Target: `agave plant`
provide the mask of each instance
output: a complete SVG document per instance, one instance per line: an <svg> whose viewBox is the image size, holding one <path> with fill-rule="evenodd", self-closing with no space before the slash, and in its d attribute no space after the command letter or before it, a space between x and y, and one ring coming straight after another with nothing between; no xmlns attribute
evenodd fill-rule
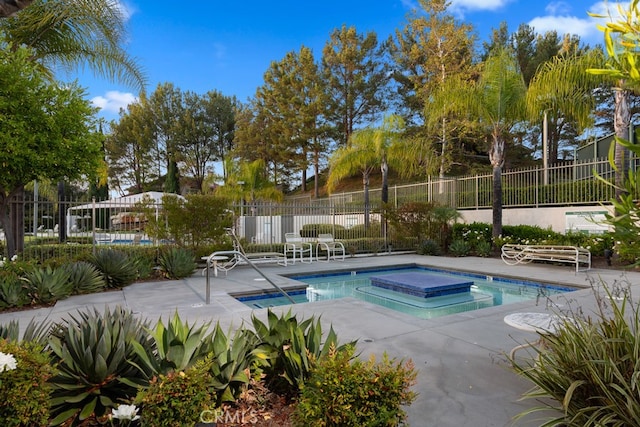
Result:
<svg viewBox="0 0 640 427"><path fill-rule="evenodd" d="M65 267L69 274L69 280L73 287L73 292L77 294L86 294L99 292L105 288L105 282L103 277L94 265L85 261L79 261L65 266Z"/></svg>
<svg viewBox="0 0 640 427"><path fill-rule="evenodd" d="M133 342L139 343L143 346L151 346L151 341L146 331L148 323L133 316L131 312L118 307L112 311L106 307L104 314L97 311L78 312L77 316L71 315L65 320L54 327L49 339L49 344L59 371L51 380L52 386L51 403L52 425L78 425L91 419L105 415L109 409L117 407L118 403L126 402L133 398L140 387L147 385L151 374L143 370L141 362L134 350Z"/></svg>
<svg viewBox="0 0 640 427"><path fill-rule="evenodd" d="M72 292L73 286L69 280L69 272L63 268L58 268L54 269L50 267L44 268L36 268L26 273L25 279L28 284L29 292L34 301L46 304L68 297Z"/></svg>
<svg viewBox="0 0 640 427"><path fill-rule="evenodd" d="M166 278L177 279L190 276L196 267L193 254L185 249L179 248L173 248L161 252L158 261L159 265Z"/></svg>
<svg viewBox="0 0 640 427"><path fill-rule="evenodd" d="M306 320L299 322L290 310L279 317L269 309L267 325L252 314L252 323L257 335L261 342L257 348L270 360L268 366L265 370L267 384L273 389L284 392L288 391L295 394L309 377L316 360L327 355L332 345L336 347L337 351L343 351L349 346L355 346L356 341L343 345L338 346L337 337L332 327L323 344L322 330L320 319L316 320L312 317Z"/></svg>
<svg viewBox="0 0 640 427"><path fill-rule="evenodd" d="M19 322L16 320L11 320L8 324L4 324L0 325L0 340L15 341L19 341Z"/></svg>
<svg viewBox="0 0 640 427"><path fill-rule="evenodd" d="M4 277L0 277L0 307L19 307L29 302L28 290L25 287L25 282L15 275L8 275Z"/></svg>
<svg viewBox="0 0 640 427"><path fill-rule="evenodd" d="M90 259L90 262L101 272L104 278L107 288L121 288L134 282L138 276L137 267L124 252L111 249L105 249L97 251Z"/></svg>
<svg viewBox="0 0 640 427"><path fill-rule="evenodd" d="M197 328L182 322L177 311L165 327L161 318L157 323L155 328L148 331L153 340L153 347L144 347L141 343L133 342L132 344L143 366L143 370L151 372L155 375L166 374L173 370L181 371L188 368L211 352L213 346L211 333L207 333L210 323L204 324Z"/></svg>
<svg viewBox="0 0 640 427"><path fill-rule="evenodd" d="M236 331L231 341L222 330L218 322L215 328L213 342L213 361L211 365L212 385L216 392L218 405L224 402L233 402L250 382L250 376L252 371L259 375L261 371L260 368L267 363L267 354L257 347L260 342L258 338L252 331L243 328Z"/></svg>
<svg viewBox="0 0 640 427"><path fill-rule="evenodd" d="M14 341L26 341L35 343L44 348L46 347L51 326L49 321L45 321L37 323L34 318L29 323L26 328L21 340L20 339L20 329L18 320L12 320L7 324L0 325L0 340Z"/></svg>

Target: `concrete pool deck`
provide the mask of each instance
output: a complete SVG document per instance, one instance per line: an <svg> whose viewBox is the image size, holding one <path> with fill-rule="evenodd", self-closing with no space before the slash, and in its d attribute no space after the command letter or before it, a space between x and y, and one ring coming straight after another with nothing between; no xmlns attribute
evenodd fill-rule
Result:
<svg viewBox="0 0 640 427"><path fill-rule="evenodd" d="M326 331L332 324L341 343L358 338L357 350L364 359L373 354L380 356L383 352L400 359L412 359L419 372L415 389L419 394L415 402L408 408L409 424L415 427L430 426L446 427L535 426L543 423L540 419L530 417L514 423L513 416L537 404L533 400L520 401L521 394L532 386L514 373L505 355L516 345L535 340L536 334L514 329L503 322L504 315L515 312L543 312L551 309L547 299L522 302L426 320L417 318L351 298L344 299L301 304L273 309L285 311L292 307L293 311L303 317L320 316ZM207 306L205 278L200 272L182 280L137 283L118 291L72 297L58 302L52 307L9 313L0 313L0 325L18 319L23 330L31 319L57 321L67 314L92 307L123 306L154 323L160 316L166 321L177 309L182 319L190 322L219 321L224 330L249 322L252 312L262 317L267 309L253 310L229 296L228 292L249 292L272 287L254 271L245 265L211 278L211 302ZM604 282L610 285L621 280L631 283L635 296L640 295L640 273L601 269L576 273L571 267L540 264L508 266L499 259L434 257L414 255L381 255L368 257L358 257L327 263L296 264L285 267L275 265L260 265L260 269L279 286L286 287L300 284L282 275L410 264L465 271L564 285L578 286L586 289L553 297L553 302L563 309L580 306L587 313L596 306L590 282ZM518 352L518 357L526 357L527 352Z"/></svg>

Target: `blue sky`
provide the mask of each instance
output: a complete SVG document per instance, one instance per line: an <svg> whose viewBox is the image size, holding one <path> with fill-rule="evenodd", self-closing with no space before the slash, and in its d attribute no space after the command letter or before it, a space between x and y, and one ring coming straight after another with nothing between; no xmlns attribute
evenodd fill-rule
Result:
<svg viewBox="0 0 640 427"><path fill-rule="evenodd" d="M332 30L343 25L354 26L361 33L374 30L382 40L405 24L407 12L418 5L417 0L326 0L314 2L285 0L281 1L259 1L199 0L181 3L164 0L121 0L129 19L127 51L136 58L148 77L147 91L152 92L159 83L170 82L182 90L190 90L199 93L216 90L244 101L253 96L271 62L281 60L287 52L299 50L302 45L310 47L317 59ZM584 42L593 45L602 42L602 33L597 30L595 21L587 15L587 11L600 12L606 10L606 2L575 0L545 2L538 0L453 0L451 10L460 20L474 24L481 41L504 20L508 23L510 31L515 31L520 23L529 23L539 32L555 29L559 34L570 33L580 35ZM89 73L61 77L67 79L78 78L80 84L86 88L90 99L101 109L101 115L108 119L118 118L117 110L135 99L138 94L133 88L95 78Z"/></svg>

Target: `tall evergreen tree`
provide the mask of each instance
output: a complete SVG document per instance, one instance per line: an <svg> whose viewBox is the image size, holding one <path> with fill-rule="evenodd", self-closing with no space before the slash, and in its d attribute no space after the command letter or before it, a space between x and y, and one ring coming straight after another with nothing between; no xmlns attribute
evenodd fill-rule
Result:
<svg viewBox="0 0 640 427"><path fill-rule="evenodd" d="M420 0L421 12L414 11L404 29L396 31L395 39L390 49L397 70L395 74L404 103L409 109L403 113L409 125L427 122L426 116L432 114L430 105L433 99L449 79L473 73L473 55L475 39L472 26L458 22L448 10L450 2L446 0ZM441 115L439 123L421 129L418 139L420 143L416 157L433 156L432 151L437 148L440 162L439 175L444 176L452 164L453 153L452 136L460 132L460 121L448 120L447 116ZM432 165L431 159L424 158L425 165Z"/></svg>
<svg viewBox="0 0 640 427"><path fill-rule="evenodd" d="M387 108L388 100L391 96L390 87L391 66L385 59L386 43L379 44L376 33L370 32L365 35L359 34L355 27L342 26L331 33L330 39L323 48L321 71L327 86L327 120L332 126L332 137L339 146L345 145L353 131L360 125L378 120Z"/></svg>

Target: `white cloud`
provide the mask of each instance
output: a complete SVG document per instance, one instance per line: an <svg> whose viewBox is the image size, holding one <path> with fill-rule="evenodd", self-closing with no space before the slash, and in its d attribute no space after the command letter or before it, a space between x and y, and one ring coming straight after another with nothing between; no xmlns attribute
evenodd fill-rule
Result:
<svg viewBox="0 0 640 427"><path fill-rule="evenodd" d="M602 43L602 33L598 30L597 25L613 20L617 20L619 16L618 9L619 4L624 11L628 8L629 3L617 3L613 4L605 1L598 2L577 12L574 10L572 14L571 7L566 3L562 1L549 3L545 9L547 15L533 18L528 24L538 33L544 33L548 31L556 31L560 36L567 33L579 35L583 42L590 43ZM591 16L587 13L609 16L606 18L596 18Z"/></svg>
<svg viewBox="0 0 640 427"><path fill-rule="evenodd" d="M537 17L533 19L528 23L535 31L537 33L543 34L549 31L556 31L560 37L561 36L567 33L579 35L581 39L587 39L593 37L598 31L595 24L591 18L580 18L573 16L550 16Z"/></svg>
<svg viewBox="0 0 640 427"><path fill-rule="evenodd" d="M567 3L563 1L558 1L550 3L545 7L545 11L550 15L565 15L569 13L572 7Z"/></svg>
<svg viewBox="0 0 640 427"><path fill-rule="evenodd" d="M92 104L96 107L105 112L114 113L118 113L121 109L125 109L130 104L135 102L139 99L131 93L125 93L117 91L109 91L103 96L98 96L91 99Z"/></svg>
<svg viewBox="0 0 640 427"><path fill-rule="evenodd" d="M117 0L117 5L120 10L125 21L128 21L131 17L136 11L136 10L135 6L130 3L125 1L119 0L118 2Z"/></svg>
<svg viewBox="0 0 640 427"><path fill-rule="evenodd" d="M507 5L511 0L452 0L451 5L451 9L458 12L467 11L480 11L485 10L492 11L497 10Z"/></svg>

